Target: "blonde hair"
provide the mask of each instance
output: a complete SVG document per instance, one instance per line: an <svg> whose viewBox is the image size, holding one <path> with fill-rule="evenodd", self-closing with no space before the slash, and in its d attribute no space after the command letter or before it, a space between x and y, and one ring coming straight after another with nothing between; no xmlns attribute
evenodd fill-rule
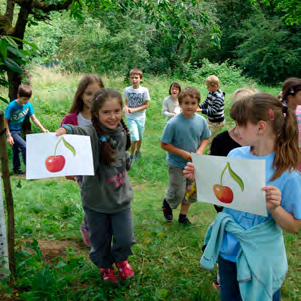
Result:
<svg viewBox="0 0 301 301"><path fill-rule="evenodd" d="M241 88L234 91L231 98L232 102L232 106L233 105L238 101L243 98L247 96L252 95L256 93L256 91L250 88Z"/></svg>
<svg viewBox="0 0 301 301"><path fill-rule="evenodd" d="M230 111L231 118L235 120L238 125L245 127L248 121L255 125L260 121L264 121L270 126L276 137L275 142L275 156L273 162L273 167L275 171L270 181L274 180L281 176L286 171L298 170L299 149L298 142L298 134L297 119L295 113L290 109L282 105L277 98L270 94L266 93L255 93L255 94L247 96L234 104Z"/></svg>
<svg viewBox="0 0 301 301"><path fill-rule="evenodd" d="M207 77L205 81L206 85L215 86L216 84L219 88L219 79L218 77L214 75L209 75L211 76Z"/></svg>

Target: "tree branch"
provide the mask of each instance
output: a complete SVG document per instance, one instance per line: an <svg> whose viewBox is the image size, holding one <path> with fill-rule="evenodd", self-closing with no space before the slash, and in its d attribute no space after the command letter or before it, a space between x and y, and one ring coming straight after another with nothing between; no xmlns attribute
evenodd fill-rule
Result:
<svg viewBox="0 0 301 301"><path fill-rule="evenodd" d="M13 15L14 11L15 1L13 0L7 0L6 10L5 15L10 21L12 24L13 19Z"/></svg>
<svg viewBox="0 0 301 301"><path fill-rule="evenodd" d="M51 11L55 11L64 10L68 8L72 2L72 0L66 0L63 2L55 4L47 4L38 0L16 0L14 1L22 7L24 6L28 6L32 1L31 7L42 11L45 13L47 13Z"/></svg>

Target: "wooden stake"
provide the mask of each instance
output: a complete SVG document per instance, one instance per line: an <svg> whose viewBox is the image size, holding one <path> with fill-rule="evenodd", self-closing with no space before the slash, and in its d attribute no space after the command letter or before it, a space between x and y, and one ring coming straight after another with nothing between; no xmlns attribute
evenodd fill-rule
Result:
<svg viewBox="0 0 301 301"><path fill-rule="evenodd" d="M5 198L7 207L8 222L8 236L7 234L8 242L8 254L10 270L12 275L15 276L15 258L14 254L15 236L14 210L14 206L12 192L11 188L10 179L8 160L7 146L5 133L4 122L4 112L0 110L0 156L1 170L4 187Z"/></svg>

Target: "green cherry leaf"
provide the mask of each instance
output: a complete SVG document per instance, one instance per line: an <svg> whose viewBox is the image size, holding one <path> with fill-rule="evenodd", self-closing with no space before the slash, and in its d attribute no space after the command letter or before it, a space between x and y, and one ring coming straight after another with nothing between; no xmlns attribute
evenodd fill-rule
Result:
<svg viewBox="0 0 301 301"><path fill-rule="evenodd" d="M229 162L228 165L229 173L233 180L236 181L236 182L240 187L243 192L244 190L244 184L241 178L231 169L230 164Z"/></svg>
<svg viewBox="0 0 301 301"><path fill-rule="evenodd" d="M63 142L66 148L67 148L72 152L74 156L76 155L76 151L73 146L69 143L63 138Z"/></svg>

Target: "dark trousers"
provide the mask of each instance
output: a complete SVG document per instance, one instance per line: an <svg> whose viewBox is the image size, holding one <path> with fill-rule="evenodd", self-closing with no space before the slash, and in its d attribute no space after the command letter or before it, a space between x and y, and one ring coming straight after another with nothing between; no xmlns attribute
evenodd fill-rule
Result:
<svg viewBox="0 0 301 301"><path fill-rule="evenodd" d="M130 208L118 213L110 214L97 212L84 207L84 209L90 232L90 239L92 246L90 253L90 259L99 268L110 268L114 262L120 262L128 259L128 256L133 254L131 248L132 245L136 242L133 231L132 213Z"/></svg>
<svg viewBox="0 0 301 301"><path fill-rule="evenodd" d="M26 165L26 142L22 139L21 135L21 131L16 131L12 130L11 132L10 130L13 140L14 138L14 143L12 147L13 157L13 171L15 172L19 170L20 170L21 165L20 160L20 152L21 152L24 164Z"/></svg>
<svg viewBox="0 0 301 301"><path fill-rule="evenodd" d="M236 263L226 260L219 256L218 260L220 280L220 284L221 288L220 295L221 301L242 301L241 295L240 294L239 285L237 279L237 270ZM281 294L281 290L279 289L273 296L273 301L280 301ZM256 301L261 301L259 300L253 300Z"/></svg>

